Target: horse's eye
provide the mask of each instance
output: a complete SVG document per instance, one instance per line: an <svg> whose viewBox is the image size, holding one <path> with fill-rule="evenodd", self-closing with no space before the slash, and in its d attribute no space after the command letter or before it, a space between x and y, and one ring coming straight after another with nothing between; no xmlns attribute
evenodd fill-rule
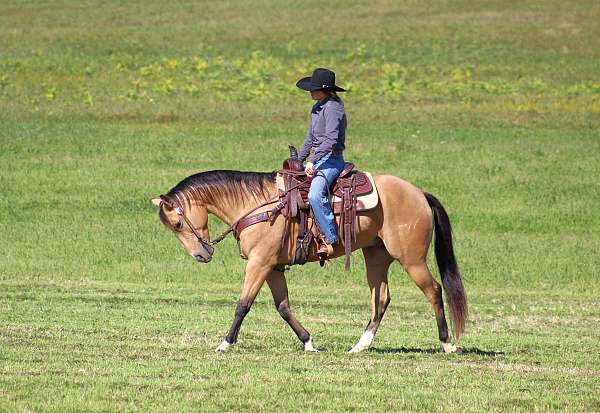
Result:
<svg viewBox="0 0 600 413"><path fill-rule="evenodd" d="M179 231L180 230L182 229L183 225L184 224L180 221L175 225L175 229Z"/></svg>

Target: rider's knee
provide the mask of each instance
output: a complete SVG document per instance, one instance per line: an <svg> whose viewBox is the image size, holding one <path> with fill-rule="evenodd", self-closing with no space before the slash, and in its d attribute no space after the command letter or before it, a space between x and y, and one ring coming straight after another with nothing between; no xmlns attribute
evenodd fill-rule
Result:
<svg viewBox="0 0 600 413"><path fill-rule="evenodd" d="M320 191L315 191L311 190L310 192L309 190L308 196L309 202L313 205L317 203L321 202L322 196L319 192Z"/></svg>

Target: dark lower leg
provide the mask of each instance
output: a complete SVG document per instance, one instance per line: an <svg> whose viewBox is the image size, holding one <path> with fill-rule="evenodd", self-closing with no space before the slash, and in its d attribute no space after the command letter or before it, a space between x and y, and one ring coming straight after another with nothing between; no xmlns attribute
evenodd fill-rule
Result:
<svg viewBox="0 0 600 413"><path fill-rule="evenodd" d="M365 330L375 334L382 320L386 310L391 300L387 283L383 283L378 288L384 291L378 292L376 288L372 290L372 299L375 304L372 309L372 315L370 320Z"/></svg>
<svg viewBox="0 0 600 413"><path fill-rule="evenodd" d="M242 322L244 318L250 310L250 304L242 304L240 301L237 305L233 322L228 334L225 339L228 343L233 344L237 341L237 339Z"/></svg>
<svg viewBox="0 0 600 413"><path fill-rule="evenodd" d="M267 275L271 272L273 268L272 266L264 265L256 261L250 260L246 267L246 273L240 299L236 307L234 319L225 340L228 344L234 344L237 340L241 325L245 317L248 313Z"/></svg>
<svg viewBox="0 0 600 413"><path fill-rule="evenodd" d="M307 330L303 327L293 315L286 300L286 302L282 302L277 308L278 311L281 316L288 324L292 329L297 336L300 341L304 344L310 339L310 335Z"/></svg>
<svg viewBox="0 0 600 413"><path fill-rule="evenodd" d="M308 332L293 315L289 305L287 285L283 271L278 271L276 270L271 273L267 279L267 281L272 293L275 306L280 315L288 324L292 329L302 343L308 342L310 338L310 334Z"/></svg>
<svg viewBox="0 0 600 413"><path fill-rule="evenodd" d="M387 288L387 283L383 283L386 285L382 285L382 289L386 292L384 294L379 296L375 302L374 300L373 314L366 328L358 342L349 352L359 352L365 350L370 346L379 327L386 309L390 301L389 295L389 291ZM375 300L373 296L373 288L372 291L372 299Z"/></svg>
<svg viewBox="0 0 600 413"><path fill-rule="evenodd" d="M432 306L434 310L438 329L439 336L440 342L449 342L450 340L448 329L444 311L444 307L441 288L437 282L434 288L435 292L435 298L433 299Z"/></svg>

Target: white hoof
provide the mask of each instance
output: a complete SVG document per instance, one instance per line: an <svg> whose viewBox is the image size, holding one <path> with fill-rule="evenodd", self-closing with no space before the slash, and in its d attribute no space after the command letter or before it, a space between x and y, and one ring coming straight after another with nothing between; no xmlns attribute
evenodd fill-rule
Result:
<svg viewBox="0 0 600 413"><path fill-rule="evenodd" d="M316 353L320 351L314 347L312 342L312 338L308 338L310 339L305 343L304 344L304 351L307 352L314 352Z"/></svg>
<svg viewBox="0 0 600 413"><path fill-rule="evenodd" d="M223 340L223 342L217 347L215 351L218 352L226 352L231 345L227 340Z"/></svg>
<svg viewBox="0 0 600 413"><path fill-rule="evenodd" d="M366 346L359 346L357 343L350 351L349 349L349 353L358 353L366 350L370 347Z"/></svg>
<svg viewBox="0 0 600 413"><path fill-rule="evenodd" d="M374 334L370 331L365 331L358 342L349 352L350 353L358 353L364 351L368 349L372 343L374 336Z"/></svg>
<svg viewBox="0 0 600 413"><path fill-rule="evenodd" d="M441 342L441 344L443 352L448 353L454 353L458 351L459 349L457 346L449 342L450 343L447 343Z"/></svg>

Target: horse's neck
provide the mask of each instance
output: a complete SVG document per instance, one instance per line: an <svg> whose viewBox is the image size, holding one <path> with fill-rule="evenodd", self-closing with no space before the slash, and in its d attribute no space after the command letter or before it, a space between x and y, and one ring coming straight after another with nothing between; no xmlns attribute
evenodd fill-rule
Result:
<svg viewBox="0 0 600 413"><path fill-rule="evenodd" d="M236 216L240 213L237 208L228 208L221 205L207 205L208 212L211 213L217 217L222 221L228 225L230 225L237 220Z"/></svg>
<svg viewBox="0 0 600 413"><path fill-rule="evenodd" d="M219 202L215 202L206 205L209 213L211 213L228 225L231 225L239 219L246 215L254 209L258 207L267 200L256 200L252 197L248 197L241 202L236 202L232 200L222 200ZM268 200L275 198L276 192L275 186L267 192L270 194Z"/></svg>

